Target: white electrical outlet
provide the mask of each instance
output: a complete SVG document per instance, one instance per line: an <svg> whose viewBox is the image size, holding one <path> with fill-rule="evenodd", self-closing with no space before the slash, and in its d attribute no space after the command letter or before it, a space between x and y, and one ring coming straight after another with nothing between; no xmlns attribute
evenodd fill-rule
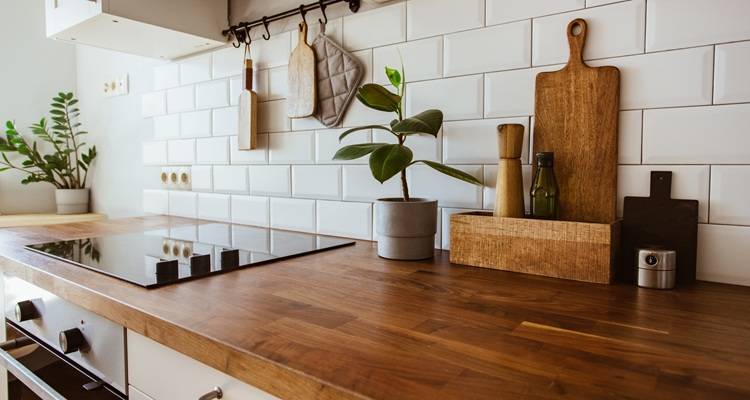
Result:
<svg viewBox="0 0 750 400"><path fill-rule="evenodd" d="M124 95L127 95L129 91L129 79L127 73L121 76L104 82L103 86L103 90L105 97L112 97Z"/></svg>

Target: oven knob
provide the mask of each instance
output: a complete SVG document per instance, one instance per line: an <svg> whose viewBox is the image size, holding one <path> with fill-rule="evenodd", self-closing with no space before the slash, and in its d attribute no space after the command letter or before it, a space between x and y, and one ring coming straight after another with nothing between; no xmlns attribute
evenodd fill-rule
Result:
<svg viewBox="0 0 750 400"><path fill-rule="evenodd" d="M19 322L36 319L40 317L39 313L32 301L33 300L25 300L17 303L15 309L16 320Z"/></svg>
<svg viewBox="0 0 750 400"><path fill-rule="evenodd" d="M77 328L71 328L73 329L66 330L59 333L59 343L60 347L64 354L67 354L86 349L87 347L87 343L81 331Z"/></svg>

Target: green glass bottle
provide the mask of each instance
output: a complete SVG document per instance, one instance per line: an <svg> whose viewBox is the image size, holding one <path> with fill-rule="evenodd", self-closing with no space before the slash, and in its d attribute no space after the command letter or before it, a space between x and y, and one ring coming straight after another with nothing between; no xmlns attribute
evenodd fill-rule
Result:
<svg viewBox="0 0 750 400"><path fill-rule="evenodd" d="M553 170L554 157L554 153L550 152L541 152L536 154L537 160L537 167L530 191L531 215L533 218L546 219L557 219L559 214L559 190Z"/></svg>

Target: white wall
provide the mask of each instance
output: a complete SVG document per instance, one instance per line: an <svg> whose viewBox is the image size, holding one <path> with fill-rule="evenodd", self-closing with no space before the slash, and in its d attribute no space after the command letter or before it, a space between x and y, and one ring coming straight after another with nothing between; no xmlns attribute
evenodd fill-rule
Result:
<svg viewBox="0 0 750 400"><path fill-rule="evenodd" d="M2 66L0 76L0 119L3 137L5 133L5 122L13 119L25 134L31 135L27 127L47 115L52 96L61 91L74 91L76 86L75 50L72 46L46 39L44 21L44 1L30 1L2 0L0 4L0 14L4 17L0 27L0 48L2 52ZM7 171L0 174L0 213L20 213L54 211L55 207L53 185L40 183L23 186L19 183L24 174Z"/></svg>

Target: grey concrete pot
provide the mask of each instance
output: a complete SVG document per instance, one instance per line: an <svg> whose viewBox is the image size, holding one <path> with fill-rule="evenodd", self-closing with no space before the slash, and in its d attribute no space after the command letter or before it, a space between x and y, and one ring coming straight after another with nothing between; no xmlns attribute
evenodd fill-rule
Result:
<svg viewBox="0 0 750 400"><path fill-rule="evenodd" d="M78 214L87 213L89 208L89 188L84 189L56 189L55 193L55 197L57 208L57 214Z"/></svg>
<svg viewBox="0 0 750 400"><path fill-rule="evenodd" d="M434 254L434 241L437 224L437 201L417 198L406 202L399 198L378 199L376 206L376 231L378 238L378 255L384 258L400 260L417 260L431 258Z"/></svg>

